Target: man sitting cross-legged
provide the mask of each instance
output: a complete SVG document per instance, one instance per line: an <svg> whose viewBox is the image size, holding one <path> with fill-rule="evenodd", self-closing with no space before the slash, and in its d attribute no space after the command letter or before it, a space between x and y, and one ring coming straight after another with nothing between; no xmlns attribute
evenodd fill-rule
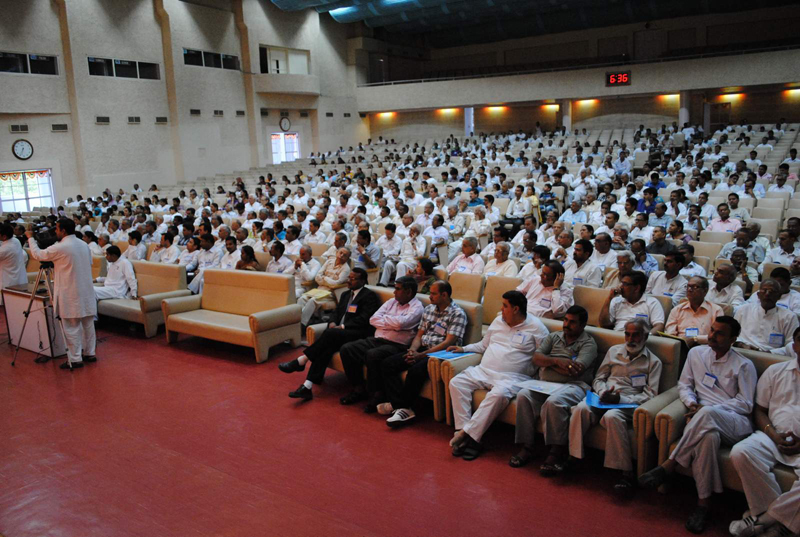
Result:
<svg viewBox="0 0 800 537"><path fill-rule="evenodd" d="M742 328L733 317L720 316L712 323L708 339L708 345L695 347L689 353L678 384L679 398L688 409L686 416L687 421L683 435L668 460L638 478L641 485L654 488L662 484L667 475L673 472L678 465L692 470L698 493L698 505L687 521L686 528L693 533L700 533L705 529L709 518L709 504L712 493L722 493L723 489L718 460L718 453L721 441L731 446L753 432L750 419L757 379L756 371L752 362L731 348Z"/></svg>
<svg viewBox="0 0 800 537"><path fill-rule="evenodd" d="M333 319L317 341L306 349L303 355L294 360L279 364L279 369L286 374L304 370L306 362L312 362L305 382L294 391L289 393L289 397L309 400L313 398L312 389L313 384L322 384L326 370L334 354L346 343L369 337L374 333L374 329L370 324L370 318L379 309L379 299L375 292L365 287L367 280L367 272L360 268L353 268L348 277L348 290L339 299Z"/></svg>
<svg viewBox="0 0 800 537"><path fill-rule="evenodd" d="M377 412L383 415L392 414L387 420L387 426L394 427L414 419L415 414L411 407L428 377L428 367L429 355L455 345L460 345L467 327L467 316L464 310L451 299L452 289L449 283L442 281L437 281L430 286L429 296L431 304L425 308L418 331L407 352L396 354L385 359L381 364L382 389L388 402L377 405ZM399 375L402 371L408 372L404 382Z"/></svg>
<svg viewBox="0 0 800 537"><path fill-rule="evenodd" d="M451 380L449 387L452 402L456 432L450 443L453 455L472 460L479 456L482 450L481 437L519 391L519 383L531 379L527 374L531 369L531 356L549 332L539 319L528 313L526 296L518 291L508 291L503 296L501 313L497 316L480 342L461 347L449 347L447 351L482 353L481 364L467 368ZM473 392L480 389L491 390L473 415L472 408Z"/></svg>
<svg viewBox="0 0 800 537"><path fill-rule="evenodd" d="M564 470L564 462L567 455L569 425L571 408L583 400L593 378L593 364L597 357L597 346L595 340L585 330L589 314L582 306L573 306L568 309L564 318L562 331L549 333L532 357L536 371L533 377L545 381L562 383L563 387L548 395L529 389L523 389L517 395L516 432L516 443L522 445L522 450L510 459L509 464L513 467L521 467L530 461L534 453L535 424L538 418L542 420L545 444L550 447L550 453L540 470L543 475L554 475Z"/></svg>

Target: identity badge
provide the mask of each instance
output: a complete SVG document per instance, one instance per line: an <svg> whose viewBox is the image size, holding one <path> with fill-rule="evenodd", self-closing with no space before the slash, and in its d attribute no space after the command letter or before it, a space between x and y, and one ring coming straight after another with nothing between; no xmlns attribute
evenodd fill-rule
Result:
<svg viewBox="0 0 800 537"><path fill-rule="evenodd" d="M706 373L702 381L702 383L705 387L709 388L713 388L715 385L717 381L717 377L709 373Z"/></svg>
<svg viewBox="0 0 800 537"><path fill-rule="evenodd" d="M639 374L637 375L633 375L630 377L632 386L636 388L643 387L646 385L646 374Z"/></svg>
<svg viewBox="0 0 800 537"><path fill-rule="evenodd" d="M769 345L773 347L780 347L784 345L784 335L779 333L773 333L769 335Z"/></svg>
<svg viewBox="0 0 800 537"><path fill-rule="evenodd" d="M685 337L689 338L692 337L698 337L699 333L699 329L697 328L686 328L685 331Z"/></svg>

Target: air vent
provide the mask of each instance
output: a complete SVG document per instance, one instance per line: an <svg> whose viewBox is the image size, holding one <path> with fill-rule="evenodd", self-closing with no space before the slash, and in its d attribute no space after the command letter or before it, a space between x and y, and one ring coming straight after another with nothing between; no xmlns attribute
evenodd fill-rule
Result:
<svg viewBox="0 0 800 537"><path fill-rule="evenodd" d="M168 117L164 116L157 116L155 119L155 123L160 125L167 124L168 122Z"/></svg>
<svg viewBox="0 0 800 537"><path fill-rule="evenodd" d="M128 124L140 124L141 122L141 118L138 116L129 116L128 119Z"/></svg>
<svg viewBox="0 0 800 537"><path fill-rule="evenodd" d="M262 117L266 117L270 114L269 113L268 109L264 108L261 108L260 110L260 114Z"/></svg>
<svg viewBox="0 0 800 537"><path fill-rule="evenodd" d="M245 111L241 110L237 110L236 112L236 116L239 117L244 117L245 115Z"/></svg>
<svg viewBox="0 0 800 537"><path fill-rule="evenodd" d="M305 111L301 111L300 113L300 117L303 118L307 118L309 117L309 113Z"/></svg>
<svg viewBox="0 0 800 537"><path fill-rule="evenodd" d="M51 127L51 132L68 132L69 129L68 124L52 124Z"/></svg>
<svg viewBox="0 0 800 537"><path fill-rule="evenodd" d="M13 133L25 133L29 132L29 130L28 125L24 124L19 124L17 125L10 125L10 132Z"/></svg>
<svg viewBox="0 0 800 537"><path fill-rule="evenodd" d="M213 114L215 118L216 117L223 117L224 113L223 110L214 110Z"/></svg>
<svg viewBox="0 0 800 537"><path fill-rule="evenodd" d="M96 119L96 124L101 125L109 125L110 123L110 117L106 116L97 116Z"/></svg>
<svg viewBox="0 0 800 537"><path fill-rule="evenodd" d="M287 111L280 111L280 116L283 117L289 117L289 112Z"/></svg>
<svg viewBox="0 0 800 537"><path fill-rule="evenodd" d="M346 118L352 117L351 116L351 114L349 113L345 113L342 115Z"/></svg>
<svg viewBox="0 0 800 537"><path fill-rule="evenodd" d="M201 110L199 109L190 109L190 115L193 116L200 116L201 114Z"/></svg>
<svg viewBox="0 0 800 537"><path fill-rule="evenodd" d="M360 118L367 118L367 114L365 113L359 113Z"/></svg>
<svg viewBox="0 0 800 537"><path fill-rule="evenodd" d="M330 112L327 112L326 115L326 117L332 117L330 118L334 117L334 113Z"/></svg>

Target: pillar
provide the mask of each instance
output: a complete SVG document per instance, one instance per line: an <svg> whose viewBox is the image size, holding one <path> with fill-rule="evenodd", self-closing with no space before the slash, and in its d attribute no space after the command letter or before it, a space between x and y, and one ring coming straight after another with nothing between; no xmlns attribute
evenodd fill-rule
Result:
<svg viewBox="0 0 800 537"><path fill-rule="evenodd" d="M679 109L678 124L681 129L684 124L690 122L690 105L691 95L689 91L681 91L679 95Z"/></svg>
<svg viewBox="0 0 800 537"><path fill-rule="evenodd" d="M464 137L471 137L474 130L474 107L464 107Z"/></svg>
<svg viewBox="0 0 800 537"><path fill-rule="evenodd" d="M568 99L564 99L559 101L559 109L561 113L561 119L562 117L561 125L566 128L567 132L572 130L572 101Z"/></svg>

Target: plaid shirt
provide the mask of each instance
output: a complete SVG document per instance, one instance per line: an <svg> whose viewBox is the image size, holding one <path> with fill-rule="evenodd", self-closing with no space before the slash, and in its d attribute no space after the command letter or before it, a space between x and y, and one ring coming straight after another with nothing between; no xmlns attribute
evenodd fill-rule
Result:
<svg viewBox="0 0 800 537"><path fill-rule="evenodd" d="M444 312L439 312L438 308L432 304L425 307L421 323L419 328L423 333L421 340L422 347L427 349L433 347L442 343L448 334L455 335L457 339L452 345L460 346L466 330L467 322L467 317L465 311L454 302L452 302Z"/></svg>

